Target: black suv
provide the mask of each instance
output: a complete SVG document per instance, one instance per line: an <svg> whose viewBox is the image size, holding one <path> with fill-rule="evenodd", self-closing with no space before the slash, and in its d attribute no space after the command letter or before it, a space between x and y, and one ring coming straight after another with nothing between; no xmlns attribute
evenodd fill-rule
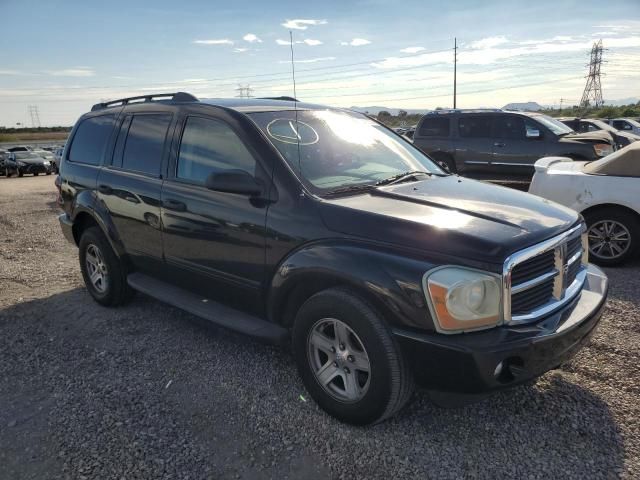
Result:
<svg viewBox="0 0 640 480"><path fill-rule="evenodd" d="M57 184L64 213L59 219L65 236L79 247L80 267L88 290L97 302L109 306L123 304L135 289L223 326L280 344L290 342L304 386L323 409L346 422L364 424L388 418L409 400L415 381L433 390L464 393L484 392L522 383L562 364L579 349L599 321L607 292L606 275L586 261L584 223L577 213L534 196L447 174L410 143L367 116L348 111L278 99L198 100L187 93L150 96L97 105L78 121L65 148Z"/></svg>
<svg viewBox="0 0 640 480"><path fill-rule="evenodd" d="M531 177L534 172L534 163L544 156L562 156L580 160L594 160L610 153L614 150L610 137L603 133L576 134L572 129L552 118L538 113L508 111L496 109L486 110L439 110L426 114L419 123L413 138L414 144L450 172L473 176L504 174L511 176Z"/></svg>

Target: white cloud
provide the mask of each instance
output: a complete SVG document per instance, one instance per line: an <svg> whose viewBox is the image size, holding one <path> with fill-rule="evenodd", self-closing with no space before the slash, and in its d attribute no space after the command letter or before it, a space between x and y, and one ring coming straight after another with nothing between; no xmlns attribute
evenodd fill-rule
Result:
<svg viewBox="0 0 640 480"><path fill-rule="evenodd" d="M95 75L95 72L91 68L87 67L78 67L72 68L59 70L47 71L48 74L54 76L80 77L90 77Z"/></svg>
<svg viewBox="0 0 640 480"><path fill-rule="evenodd" d="M0 69L0 75L21 75L21 72L20 72L16 70L4 70Z"/></svg>
<svg viewBox="0 0 640 480"><path fill-rule="evenodd" d="M196 40L192 43L198 44L207 45L233 45L234 43L232 40L228 39L209 39L207 40Z"/></svg>
<svg viewBox="0 0 640 480"><path fill-rule="evenodd" d="M401 49L400 52L405 53L411 54L418 53L425 50L425 48L423 47L406 47L408 48Z"/></svg>
<svg viewBox="0 0 640 480"><path fill-rule="evenodd" d="M247 34L243 36L243 40L250 43L262 43L262 40L254 34L252 33L247 33Z"/></svg>
<svg viewBox="0 0 640 480"><path fill-rule="evenodd" d="M236 49L235 47L233 51L239 53L243 53L249 50L248 48L242 47L237 47Z"/></svg>
<svg viewBox="0 0 640 480"><path fill-rule="evenodd" d="M295 60L295 63L314 63L318 62L325 61L335 60L335 57L320 57L316 58L307 59L299 60ZM279 61L279 63L290 63L290 61L289 61L281 60L283 61Z"/></svg>
<svg viewBox="0 0 640 480"><path fill-rule="evenodd" d="M493 48L508 42L507 38L504 36L495 36L491 37L487 37L473 42L470 45L472 49L482 49Z"/></svg>
<svg viewBox="0 0 640 480"><path fill-rule="evenodd" d="M284 27L289 29L306 30L309 26L322 25L327 24L327 20L307 19L287 19L284 23L280 24Z"/></svg>
<svg viewBox="0 0 640 480"><path fill-rule="evenodd" d="M319 40L315 39L306 39L301 42L304 43L307 45L311 46L315 46L323 44L323 42Z"/></svg>
<svg viewBox="0 0 640 480"><path fill-rule="evenodd" d="M351 41L347 42L341 42L340 44L344 46L362 46L366 45L371 44L371 41L361 38L353 38Z"/></svg>
<svg viewBox="0 0 640 480"><path fill-rule="evenodd" d="M304 40L300 40L294 41L294 44L305 44L309 46L316 46L321 45L324 43L322 41L314 39L306 39ZM275 42L279 45L286 46L290 46L291 44L289 40L276 39L276 41Z"/></svg>
<svg viewBox="0 0 640 480"><path fill-rule="evenodd" d="M279 45L288 46L291 44L289 40L276 39L276 43Z"/></svg>

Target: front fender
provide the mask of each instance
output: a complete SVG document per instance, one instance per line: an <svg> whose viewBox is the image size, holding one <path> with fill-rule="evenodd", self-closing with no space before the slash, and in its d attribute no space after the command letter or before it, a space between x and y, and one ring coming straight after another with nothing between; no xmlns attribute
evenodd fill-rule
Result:
<svg viewBox="0 0 640 480"><path fill-rule="evenodd" d="M426 303L421 284L423 273L437 265L431 263L384 251L368 246L356 244L340 244L336 242L320 242L306 245L293 252L281 262L272 278L267 299L267 309L269 318L278 323L282 322L282 315L287 309L288 303L293 302L292 294L295 290L309 286L309 291L314 293L325 286L349 286L379 309L389 324L395 326L434 330L434 326Z"/></svg>

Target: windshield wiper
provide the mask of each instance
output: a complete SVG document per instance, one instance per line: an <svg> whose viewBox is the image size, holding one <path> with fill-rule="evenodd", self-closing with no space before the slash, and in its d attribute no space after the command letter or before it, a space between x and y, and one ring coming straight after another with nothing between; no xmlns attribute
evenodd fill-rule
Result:
<svg viewBox="0 0 640 480"><path fill-rule="evenodd" d="M390 185L400 183L415 177L418 175L423 175L432 176L433 173L421 171L407 171L409 172L404 172L376 182L375 186Z"/></svg>
<svg viewBox="0 0 640 480"><path fill-rule="evenodd" d="M334 189L327 192L327 195L335 195L349 193L358 193L362 192L369 191L377 186L373 184L356 184L354 185L350 185Z"/></svg>

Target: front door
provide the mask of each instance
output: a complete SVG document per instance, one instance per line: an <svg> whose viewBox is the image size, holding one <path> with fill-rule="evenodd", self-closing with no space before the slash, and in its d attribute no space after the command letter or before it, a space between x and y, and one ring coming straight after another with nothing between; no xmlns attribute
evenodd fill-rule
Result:
<svg viewBox="0 0 640 480"><path fill-rule="evenodd" d="M173 274L170 280L207 298L214 299L257 314L262 308L262 285L264 280L266 203L252 200L248 196L211 190L205 187L206 178L211 174L234 170L244 170L266 185L270 180L267 171L234 129L224 119L200 114L186 114L180 121L182 129L180 142L162 191L162 219L165 262Z"/></svg>
<svg viewBox="0 0 640 480"><path fill-rule="evenodd" d="M494 146L492 164L496 171L522 176L533 176L535 162L546 155L546 148L543 129L539 124L520 115L512 114L504 114L495 116L494 125Z"/></svg>

